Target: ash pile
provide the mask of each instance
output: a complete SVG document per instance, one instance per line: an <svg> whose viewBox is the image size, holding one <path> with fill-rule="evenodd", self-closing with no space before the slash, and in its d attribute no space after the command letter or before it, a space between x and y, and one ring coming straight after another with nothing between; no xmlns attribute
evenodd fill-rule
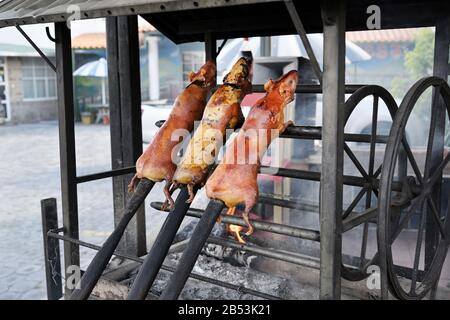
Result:
<svg viewBox="0 0 450 320"><path fill-rule="evenodd" d="M231 284L241 289L237 290L191 278L187 282L179 298L189 300L204 300L239 299L254 300L263 299L250 293L246 289L262 292L273 298L290 299L318 299L318 288L310 284L298 283L280 275L276 275L270 272L276 267L276 263L269 267L270 259L254 255L245 251L209 243L204 248L196 263L192 273L204 277L217 280ZM175 268L183 252L196 225L196 221L193 221L178 233L169 253L164 262L165 266ZM166 286L172 273L161 269L150 291L148 299L157 299ZM130 288L139 270L139 264L134 269L130 271L126 279L118 279L120 284ZM229 237L228 233L224 227L216 224L212 233L213 236L224 238ZM124 263L119 259L114 259L110 266L110 270L118 267ZM268 269L268 273L260 269Z"/></svg>
<svg viewBox="0 0 450 320"><path fill-rule="evenodd" d="M204 247L191 274L216 280L220 282L214 284L191 277L186 283L179 299L192 300L265 299L279 299L306 300L319 298L319 270L267 257L237 248L232 248L226 245L210 240ZM140 268L140 263L132 262L116 257L111 262L99 283L93 291L93 295L101 299L126 299L128 292L132 285ZM289 237L278 234L256 230L251 236L245 238L246 245L259 248L274 249L279 252L296 253L302 256L306 255L318 257L319 248L317 243L297 238ZM167 268L162 268L154 282L147 299L157 299L166 287L172 273L166 269L175 269L185 249L198 222L197 218L186 217L182 227L177 234L163 265ZM342 287L342 299L371 299L364 284L349 283L344 281ZM223 239L234 240L224 224L216 223L209 239ZM205 208L209 199L201 194L194 201L192 206L196 208ZM317 214L313 213L311 219L310 227L316 227ZM251 290L264 293L265 297L252 294ZM305 223L306 217L302 214L302 222ZM223 283L231 284L232 288L228 286L224 287ZM261 217L254 216L250 219L261 219Z"/></svg>

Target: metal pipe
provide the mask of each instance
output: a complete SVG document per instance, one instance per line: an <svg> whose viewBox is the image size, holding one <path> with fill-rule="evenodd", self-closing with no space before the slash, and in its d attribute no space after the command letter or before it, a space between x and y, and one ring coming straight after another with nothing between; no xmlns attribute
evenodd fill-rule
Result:
<svg viewBox="0 0 450 320"><path fill-rule="evenodd" d="M307 229L275 223L259 221L255 220L251 220L255 230L265 231L268 232L300 238L315 241L320 241L320 235L318 231ZM245 227L247 226L244 220L240 217L227 215L221 215L221 223L232 224L237 225ZM204 215L205 211L201 209L191 208L185 214L192 217L200 218ZM152 202L150 206L158 210L167 212L169 210L161 210L162 204L161 202ZM173 214L172 211L169 216Z"/></svg>
<svg viewBox="0 0 450 320"><path fill-rule="evenodd" d="M165 289L160 297L163 300L173 300L177 299L183 288L205 243L209 236L212 229L224 206L223 201L211 200L208 205L205 211L208 214L204 214L198 223L192 235L188 245L181 258L174 273Z"/></svg>
<svg viewBox="0 0 450 320"><path fill-rule="evenodd" d="M155 240L151 249L147 255L134 281L127 298L129 300L144 300L146 297L161 267L184 217L190 206L190 203L186 203L186 199L190 198L186 187L183 187L176 200L174 208L167 217ZM197 192L195 188L194 193Z"/></svg>
<svg viewBox="0 0 450 320"><path fill-rule="evenodd" d="M297 32L300 37L309 59L313 70L320 83L322 83L322 71L317 60L313 50L306 33L305 29L301 20L294 4L292 0L285 0L285 5L293 23Z"/></svg>
<svg viewBox="0 0 450 320"><path fill-rule="evenodd" d="M212 236L208 238L207 242L210 243L226 247L229 247L253 253L270 258L276 259L278 260L296 264L298 265L316 269L320 269L320 261L317 259L303 255L291 253L273 249L268 249L252 245L240 243L230 240Z"/></svg>
<svg viewBox="0 0 450 320"><path fill-rule="evenodd" d="M75 289L70 297L70 300L83 300L87 299L101 276L108 263L119 243L128 224L139 208L154 185L153 181L146 179L141 179L134 193L128 202L121 219L114 231L107 239L99 251L89 265L86 271L83 275L80 281L80 289Z"/></svg>
<svg viewBox="0 0 450 320"><path fill-rule="evenodd" d="M130 166L132 167L126 167L124 168L107 171L91 174L76 177L77 184L81 183L97 180L105 178L113 177L128 174L137 172L136 171L135 166Z"/></svg>
<svg viewBox="0 0 450 320"><path fill-rule="evenodd" d="M346 232L365 222L371 222L370 220L374 219L377 217L378 211L376 207L374 208L369 208L359 214L352 216L347 219L346 218L343 222L343 232Z"/></svg>
<svg viewBox="0 0 450 320"><path fill-rule="evenodd" d="M261 166L261 169L264 169L264 171L275 172L275 173L270 175L292 178L298 179L302 179L314 181L320 181L321 177L321 173L317 172L302 170L281 168L277 168L266 166ZM345 185L361 187L370 186L375 189L378 189L379 183L379 179L372 179L368 181L362 177L343 175L343 184ZM402 191L402 182L396 181L392 183L392 191Z"/></svg>
<svg viewBox="0 0 450 320"><path fill-rule="evenodd" d="M322 140L322 127L312 126L289 126L279 137L286 138L300 139L317 140ZM348 133L344 134L345 141L352 142L371 143L371 135L365 134L361 134ZM387 143L389 136L383 135L375 135L375 143Z"/></svg>
<svg viewBox="0 0 450 320"><path fill-rule="evenodd" d="M43 52L34 42L25 32L19 25L16 25L17 30L19 31L28 42L37 52L44 60L53 71L56 72L56 67L47 56Z"/></svg>
<svg viewBox="0 0 450 320"><path fill-rule="evenodd" d="M258 291L242 286L235 285L233 284L203 276L195 273L191 273L190 278L197 280L226 288L247 294L253 295L262 298L270 300L280 300L280 298L269 294ZM93 250L101 250L101 247L90 243L55 233L55 230L52 230L47 233L48 237L54 238L70 243L89 248ZM114 255L119 257L140 263L144 263L144 259L124 253L116 252L115 250ZM172 273L175 272L175 268L166 265L162 265L161 270Z"/></svg>
<svg viewBox="0 0 450 320"><path fill-rule="evenodd" d="M305 84L303 85L297 85L296 91L294 92L298 93L323 94L323 89L321 85ZM347 84L344 89L346 94L347 93L353 93L360 88L365 86L366 85L358 84ZM253 85L252 86L252 92L265 92L264 87L264 85L261 85L255 84Z"/></svg>
<svg viewBox="0 0 450 320"><path fill-rule="evenodd" d="M260 195L258 198L258 203L266 204L287 208L300 210L304 210L318 212L318 205L310 204L304 202L289 200L278 198L272 196L268 196Z"/></svg>
<svg viewBox="0 0 450 320"><path fill-rule="evenodd" d="M308 140L322 140L322 127L312 126L289 126L280 136L282 138L303 139ZM372 138L371 139L371 135L361 134L348 133L344 135L345 141L350 142L370 143ZM378 135L374 138L376 143L387 143L389 136L383 135ZM160 127L164 124L165 120L160 120L155 122L156 127Z"/></svg>

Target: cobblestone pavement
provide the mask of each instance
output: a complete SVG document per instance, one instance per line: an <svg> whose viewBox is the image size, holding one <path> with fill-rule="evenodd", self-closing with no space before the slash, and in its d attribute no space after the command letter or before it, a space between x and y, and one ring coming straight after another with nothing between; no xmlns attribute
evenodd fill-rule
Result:
<svg viewBox="0 0 450 320"><path fill-rule="evenodd" d="M30 125L0 126L0 289L0 299L46 299L40 204L41 199L52 197L57 198L58 205L59 221L62 222L61 209L59 162L58 131L57 123L50 122ZM79 203L80 239L101 245L113 228L112 202L112 183L110 178L78 185ZM76 125L77 175L110 170L109 127L101 125ZM153 223L147 223L147 238L150 243L162 224L165 215L152 210L147 202L146 209L146 220ZM91 250L82 248L80 253L82 267L86 266L95 252ZM163 201L161 186L157 185L152 191L151 196L152 201Z"/></svg>

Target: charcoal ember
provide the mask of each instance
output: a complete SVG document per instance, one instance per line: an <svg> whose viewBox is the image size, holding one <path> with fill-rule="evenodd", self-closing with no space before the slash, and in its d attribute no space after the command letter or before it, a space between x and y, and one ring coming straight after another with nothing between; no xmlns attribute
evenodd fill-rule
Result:
<svg viewBox="0 0 450 320"><path fill-rule="evenodd" d="M221 260L234 266L241 267L251 267L251 263L257 257L245 251L213 244L208 244L203 248L203 253L208 256Z"/></svg>
<svg viewBox="0 0 450 320"><path fill-rule="evenodd" d="M193 219L193 220L181 229L176 235L173 242L174 244L176 243L190 238L193 233L198 222L198 219ZM221 236L225 234L226 234L226 230L224 226L216 223L213 228L211 234L215 236Z"/></svg>
<svg viewBox="0 0 450 320"><path fill-rule="evenodd" d="M179 231L177 233L173 241L174 245L176 243L190 238L198 222L198 220L193 220L185 226Z"/></svg>

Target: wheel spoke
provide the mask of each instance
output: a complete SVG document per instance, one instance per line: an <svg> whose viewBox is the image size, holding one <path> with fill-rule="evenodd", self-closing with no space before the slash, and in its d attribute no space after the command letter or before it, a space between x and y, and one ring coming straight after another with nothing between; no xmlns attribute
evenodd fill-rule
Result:
<svg viewBox="0 0 450 320"><path fill-rule="evenodd" d="M438 179L439 179L442 174L442 172L443 170L450 160L450 152L449 152L441 164L436 168L434 172L427 181L428 184L434 185Z"/></svg>
<svg viewBox="0 0 450 320"><path fill-rule="evenodd" d="M376 140L377 130L378 108L378 96L374 95L373 99L373 110L372 119L371 138L370 142L369 163L369 168L368 172L369 176L373 176L374 162L376 147Z"/></svg>
<svg viewBox="0 0 450 320"><path fill-rule="evenodd" d="M412 280L410 291L410 294L414 294L416 287L418 270L421 250L423 237L424 224L425 220L425 216L424 211L426 210L425 201L422 205L422 209L420 213L420 217L419 226L416 244L415 254L411 280Z"/></svg>
<svg viewBox="0 0 450 320"><path fill-rule="evenodd" d="M427 200L432 212L432 215L436 223L438 224L442 239L445 239L445 229L443 224L442 223L441 218L433 199L431 197L427 197Z"/></svg>
<svg viewBox="0 0 450 320"><path fill-rule="evenodd" d="M423 178L419 168L412 152L407 141L406 142L406 138L403 138L402 141L403 146L407 155L407 157L411 165L416 176L420 183L421 184L423 184Z"/></svg>
<svg viewBox="0 0 450 320"><path fill-rule="evenodd" d="M366 255L367 248L368 230L368 222L364 222L362 241L361 245L360 260L360 268L364 267L364 263ZM372 194L372 190L368 189L366 197L366 202L365 206L366 210L371 207Z"/></svg>
<svg viewBox="0 0 450 320"><path fill-rule="evenodd" d="M375 195L378 199L378 189L372 189L372 191Z"/></svg>
<svg viewBox="0 0 450 320"><path fill-rule="evenodd" d="M391 246L392 244L396 239L406 225L410 219L414 211L418 204L422 204L424 200L424 196L420 196L413 200L412 199L412 203L409 209L406 213L401 221L398 225L397 229L392 231L392 235L390 241Z"/></svg>
<svg viewBox="0 0 450 320"><path fill-rule="evenodd" d="M432 155L433 147L436 125L436 113L433 107L434 106L436 105L436 99L438 96L439 92L440 91L436 90L434 92L432 104L432 113L430 121L429 133L428 138L426 155L425 162L424 177L425 181L429 176L430 172L430 166L433 159L432 160Z"/></svg>
<svg viewBox="0 0 450 320"><path fill-rule="evenodd" d="M373 174L373 177L376 178L380 175L382 169L382 165L381 164Z"/></svg>
<svg viewBox="0 0 450 320"><path fill-rule="evenodd" d="M347 143L344 143L344 149L347 154L352 161L355 165L358 170L365 179L369 180L369 177L365 170L353 152L352 152Z"/></svg>
<svg viewBox="0 0 450 320"><path fill-rule="evenodd" d="M366 193L367 189L366 187L363 187L359 192L355 198L350 204L344 213L342 217L342 219L343 219L347 218L350 213L351 213L363 196Z"/></svg>

